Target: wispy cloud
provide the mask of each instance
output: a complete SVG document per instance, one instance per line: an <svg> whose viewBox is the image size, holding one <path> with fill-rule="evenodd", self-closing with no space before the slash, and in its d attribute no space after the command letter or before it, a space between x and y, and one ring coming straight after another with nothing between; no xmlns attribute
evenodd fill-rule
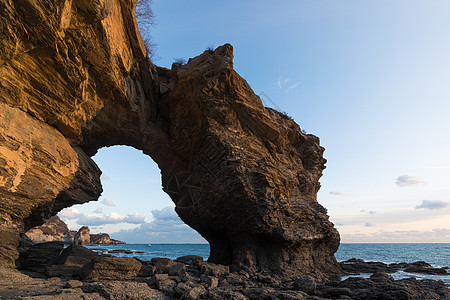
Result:
<svg viewBox="0 0 450 300"><path fill-rule="evenodd" d="M420 185L424 183L421 178L420 178L416 176L406 174L399 176L396 180L396 184L400 187L415 186Z"/></svg>
<svg viewBox="0 0 450 300"><path fill-rule="evenodd" d="M289 78L279 77L277 81L273 83L277 86L277 87L287 92L294 90L298 88L300 84L300 82L291 83L291 81Z"/></svg>
<svg viewBox="0 0 450 300"><path fill-rule="evenodd" d="M332 195L343 196L345 195L345 192L344 191L340 191L336 190L337 191L330 191L331 196Z"/></svg>
<svg viewBox="0 0 450 300"><path fill-rule="evenodd" d="M367 227L374 227L375 225L371 223L365 223L364 226Z"/></svg>
<svg viewBox="0 0 450 300"><path fill-rule="evenodd" d="M98 207L97 209L92 212L96 213L100 213L101 215L102 211L102 207Z"/></svg>
<svg viewBox="0 0 450 300"><path fill-rule="evenodd" d="M388 231L380 231L373 233L363 233L341 234L342 241L345 243L362 242L384 242L388 243L409 242L422 242L441 242L446 243L450 242L450 228L436 228L429 231L425 231L411 230L401 231L401 230L386 232Z"/></svg>
<svg viewBox="0 0 450 300"><path fill-rule="evenodd" d="M446 207L450 204L447 202L436 200L423 200L421 204L415 207L417 209L422 209L420 208L427 209L441 209Z"/></svg>
<svg viewBox="0 0 450 300"><path fill-rule="evenodd" d="M108 198L104 198L102 201L103 204L107 206L115 206L114 200Z"/></svg>

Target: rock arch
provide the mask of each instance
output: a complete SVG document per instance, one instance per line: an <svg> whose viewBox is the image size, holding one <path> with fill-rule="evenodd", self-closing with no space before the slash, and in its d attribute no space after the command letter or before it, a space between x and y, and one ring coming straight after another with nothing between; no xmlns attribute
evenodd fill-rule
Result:
<svg viewBox="0 0 450 300"><path fill-rule="evenodd" d="M101 147L115 145L133 146L151 157L161 169L163 186L176 205L176 210L181 219L201 234L210 243L211 251L210 261L255 271L265 271L291 277L309 274L319 278L326 278L340 271L334 256L339 244L339 236L316 197L325 160L317 137L302 133L299 126L287 116L265 107L246 82L233 70L233 48L227 44L212 51L208 50L185 65L174 64L170 70L153 65L146 57L146 51L137 28L133 0L53 1L50 5L28 0L16 3L0 0L1 24L10 34L1 34L0 42L5 51L0 54L0 167L0 254L0 264L12 265L19 235L65 207L97 199L101 192L100 171L90 157Z"/></svg>

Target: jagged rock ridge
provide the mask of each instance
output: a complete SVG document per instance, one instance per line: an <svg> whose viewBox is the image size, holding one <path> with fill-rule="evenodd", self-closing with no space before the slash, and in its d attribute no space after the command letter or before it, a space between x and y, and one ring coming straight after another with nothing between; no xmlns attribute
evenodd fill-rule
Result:
<svg viewBox="0 0 450 300"><path fill-rule="evenodd" d="M0 227L0 264L13 265L19 235L64 208L74 204L97 200L101 192L100 171L90 157L101 147L115 145L130 145L152 157L161 169L164 190L171 196L180 217L210 242L211 250L210 261L239 268L271 272L291 277L309 274L320 279L338 273L340 269L334 257L339 244L339 236L316 197L325 161L318 137L302 133L300 127L289 117L265 107L246 82L233 70L233 47L227 44L213 51L208 50L183 66L174 64L171 70L154 66L148 59L137 27L134 0L90 1L39 1L27 0L16 2L0 0L0 47L5 50L0 53Z"/></svg>

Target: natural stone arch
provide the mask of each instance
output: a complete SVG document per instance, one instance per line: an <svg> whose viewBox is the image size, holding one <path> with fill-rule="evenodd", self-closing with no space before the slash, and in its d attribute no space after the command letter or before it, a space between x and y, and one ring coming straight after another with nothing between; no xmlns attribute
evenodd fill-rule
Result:
<svg viewBox="0 0 450 300"><path fill-rule="evenodd" d="M8 29L17 32L15 36L2 36L1 42L5 45L2 62L10 55L9 62L2 65L0 101L4 112L0 128L9 134L0 143L0 161L5 171L2 179L5 183L0 192L2 198L0 230L9 238L1 240L1 247L6 255L0 259L4 264L12 262L19 234L32 226L41 224L44 219L71 205L97 199L101 192L100 172L90 158L102 146L127 145L143 151L160 166L164 189L171 197L182 220L200 233L210 243L211 251L210 261L253 271L265 271L291 277L309 274L325 279L340 270L333 255L339 244L339 236L316 197L325 160L317 136L303 134L293 119L271 109L266 109L245 81L234 71L232 45L225 45L213 51L206 51L183 66L176 64L170 70L154 66L145 56L145 50L138 32L134 12L134 2L126 0L110 0L107 12L101 2L56 2L51 6L25 2L9 8L5 18L9 18ZM21 12L25 10L35 14L41 21L38 26L31 26ZM34 125L11 131L14 118ZM22 140L27 140L25 152L14 147ZM45 188L35 187L38 179ZM12 48L19 40L19 51ZM42 168L43 163L49 168L49 173ZM34 34L32 39L26 39L30 32ZM15 152L16 156L8 156L9 151Z"/></svg>

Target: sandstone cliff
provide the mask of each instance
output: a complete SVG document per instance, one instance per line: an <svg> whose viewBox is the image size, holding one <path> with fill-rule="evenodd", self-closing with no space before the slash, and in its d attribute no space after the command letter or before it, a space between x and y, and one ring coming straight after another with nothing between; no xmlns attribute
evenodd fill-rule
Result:
<svg viewBox="0 0 450 300"><path fill-rule="evenodd" d="M141 150L155 160L161 169L164 189L171 197L181 218L209 241L211 248L210 261L245 269L271 272L290 277L310 274L318 278L326 278L340 271L334 256L339 244L339 236L316 197L325 160L317 137L304 134L294 121L281 113L265 108L246 82L233 70L233 47L225 44L214 51L206 51L183 66L176 64L170 70L154 66L147 58L135 17L135 1L121 0L70 1L66 0L41 1L35 0L12 1L0 0L0 105L0 264L13 266L20 234L61 210L74 204L97 200L101 192L100 171L90 158L99 148L114 145L129 145Z"/></svg>

